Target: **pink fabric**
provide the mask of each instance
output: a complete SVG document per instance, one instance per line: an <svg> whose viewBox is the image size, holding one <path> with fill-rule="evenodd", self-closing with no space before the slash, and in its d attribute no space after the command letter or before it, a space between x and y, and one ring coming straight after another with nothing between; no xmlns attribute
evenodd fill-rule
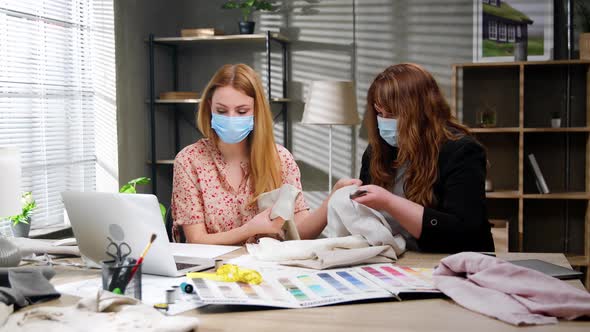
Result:
<svg viewBox="0 0 590 332"><path fill-rule="evenodd" d="M583 316L590 316L590 294L567 283L534 270L518 266L496 258L472 252L465 252L443 258L433 274L433 280L436 287L460 305L468 309L503 321L515 325L522 325L527 324L536 325L557 323L557 318L562 318L570 320Z"/></svg>
<svg viewBox="0 0 590 332"><path fill-rule="evenodd" d="M181 150L175 158L171 209L173 216L175 228L185 224L200 223L204 222L208 233L215 233L227 231L240 226L251 220L259 212L256 204L249 204L253 198L253 188L251 184L248 163L243 163L241 167L245 175L238 188L233 188L226 179L226 163L223 156L214 142L205 138ZM283 183L291 184L301 191L300 171L290 152L282 146L277 145L277 150L281 163L281 174ZM294 213L309 209L302 194L296 200Z"/></svg>

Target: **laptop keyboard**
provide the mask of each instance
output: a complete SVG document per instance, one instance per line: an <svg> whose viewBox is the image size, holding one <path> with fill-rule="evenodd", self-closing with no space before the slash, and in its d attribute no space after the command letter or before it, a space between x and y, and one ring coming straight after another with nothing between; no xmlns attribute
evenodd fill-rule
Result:
<svg viewBox="0 0 590 332"><path fill-rule="evenodd" d="M194 264L184 263L175 262L177 270L181 270L189 268L198 266L198 264Z"/></svg>

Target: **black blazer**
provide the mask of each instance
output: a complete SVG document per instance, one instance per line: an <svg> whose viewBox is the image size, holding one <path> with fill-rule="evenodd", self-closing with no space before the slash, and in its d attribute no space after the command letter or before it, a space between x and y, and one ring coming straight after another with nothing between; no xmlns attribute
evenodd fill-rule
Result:
<svg viewBox="0 0 590 332"><path fill-rule="evenodd" d="M452 253L466 251L494 251L494 245L487 216L485 199L486 155L484 148L471 137L466 136L454 141L448 141L444 143L440 151L438 161L438 176L433 188L436 201L434 207L425 207L422 222L422 232L417 244L422 251ZM371 184L370 169L371 146L363 154L360 178L364 184ZM397 157L397 148L391 148L392 161Z"/></svg>

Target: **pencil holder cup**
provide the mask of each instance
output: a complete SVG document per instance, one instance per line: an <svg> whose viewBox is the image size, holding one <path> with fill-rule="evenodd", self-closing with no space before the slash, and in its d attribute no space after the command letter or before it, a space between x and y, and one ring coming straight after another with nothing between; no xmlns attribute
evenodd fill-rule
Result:
<svg viewBox="0 0 590 332"><path fill-rule="evenodd" d="M117 263L113 260L101 262L102 270L102 285L103 289L114 293L133 297L137 299L141 300L142 296L141 279L142 281L142 264L137 265L137 261L134 259L128 259L121 263ZM135 272L133 271L136 265L138 266Z"/></svg>

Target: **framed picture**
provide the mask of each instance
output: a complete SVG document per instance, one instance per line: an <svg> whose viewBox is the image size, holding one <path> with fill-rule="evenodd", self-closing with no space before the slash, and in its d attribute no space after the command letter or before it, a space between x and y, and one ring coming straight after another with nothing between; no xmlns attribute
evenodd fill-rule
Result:
<svg viewBox="0 0 590 332"><path fill-rule="evenodd" d="M551 60L553 49L553 0L474 0L473 55L474 62L492 62L515 61L515 52L528 55L527 60Z"/></svg>

